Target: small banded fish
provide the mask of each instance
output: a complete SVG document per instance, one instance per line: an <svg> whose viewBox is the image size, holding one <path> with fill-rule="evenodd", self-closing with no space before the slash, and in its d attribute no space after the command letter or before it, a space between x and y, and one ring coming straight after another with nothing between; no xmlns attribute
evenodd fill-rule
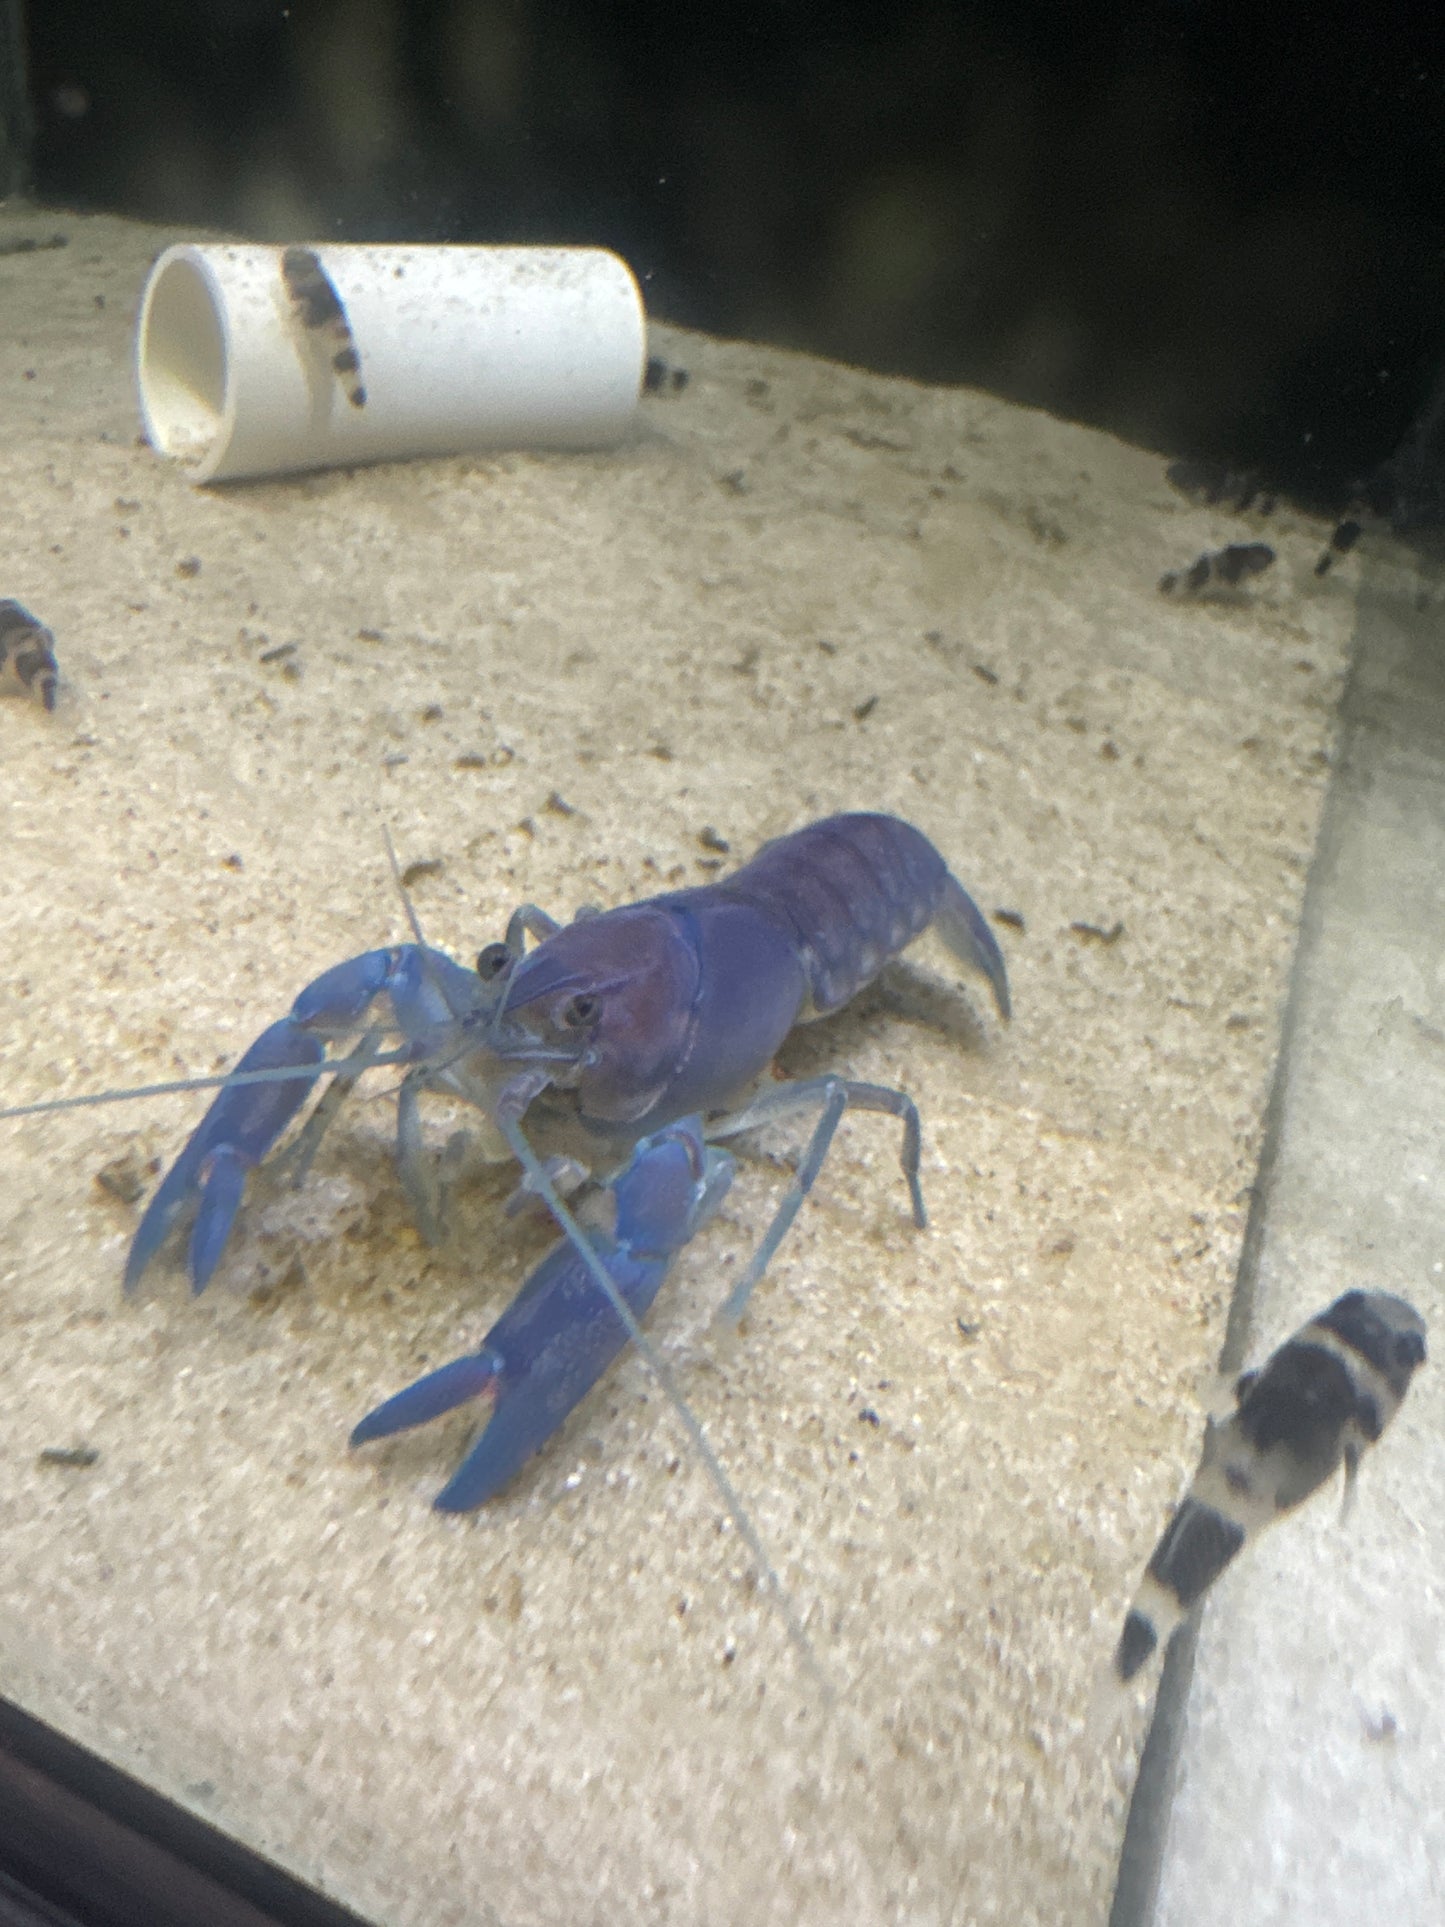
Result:
<svg viewBox="0 0 1445 1927"><path fill-rule="evenodd" d="M1243 1374L1235 1387L1236 1409L1227 1419L1209 1426L1198 1470L1154 1551L1116 1648L1112 1675L1122 1684L1132 1679L1250 1539L1317 1491L1343 1463L1348 1507L1363 1448L1377 1442L1401 1404L1415 1371L1426 1359L1425 1322L1409 1304L1390 1294L1353 1289L1305 1324L1257 1370Z"/></svg>
<svg viewBox="0 0 1445 1927"><path fill-rule="evenodd" d="M1314 570L1315 577L1322 577L1329 572L1337 556L1348 554L1355 546L1363 532L1361 521L1352 516L1339 522L1332 533L1329 543L1316 562Z"/></svg>
<svg viewBox="0 0 1445 1927"><path fill-rule="evenodd" d="M52 632L19 603L13 600L0 600L0 689L31 696L49 712L55 709L59 677Z"/></svg>
<svg viewBox="0 0 1445 1927"><path fill-rule="evenodd" d="M360 357L344 305L322 262L313 250L293 245L283 250L281 270L287 293L302 328L324 338L330 349L330 364L353 408L364 408L367 398L360 371Z"/></svg>
<svg viewBox="0 0 1445 1927"><path fill-rule="evenodd" d="M1159 589L1162 594L1199 595L1212 588L1236 588L1249 577L1262 573L1275 562L1275 550L1267 544L1256 543L1232 544L1220 550L1202 553L1187 570L1166 573L1159 579Z"/></svg>

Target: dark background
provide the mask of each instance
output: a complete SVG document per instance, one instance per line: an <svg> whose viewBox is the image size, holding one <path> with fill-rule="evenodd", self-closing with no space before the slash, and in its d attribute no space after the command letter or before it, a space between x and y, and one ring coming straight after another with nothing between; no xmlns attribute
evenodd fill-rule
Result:
<svg viewBox="0 0 1445 1927"><path fill-rule="evenodd" d="M1252 465L1314 500L1336 502L1395 447L1445 362L1445 32L1422 4L1345 9L1071 0L1060 4L717 0L698 12L659 0L178 0L27 0L36 192L54 200L235 228L262 238L548 239L608 242L642 275L654 313L722 333L764 339L930 380L969 382L1164 450Z"/></svg>

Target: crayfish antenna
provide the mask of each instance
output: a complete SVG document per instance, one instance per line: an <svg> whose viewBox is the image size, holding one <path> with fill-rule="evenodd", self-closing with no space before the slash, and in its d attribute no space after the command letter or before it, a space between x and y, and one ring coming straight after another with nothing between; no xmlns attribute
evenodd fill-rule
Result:
<svg viewBox="0 0 1445 1927"><path fill-rule="evenodd" d="M392 875L400 896L414 941L420 949L425 950L426 944L421 927L400 868L393 840L387 825L383 822L382 829L383 839Z"/></svg>
<svg viewBox="0 0 1445 1927"><path fill-rule="evenodd" d="M0 1122L170 1095L298 1081L313 1083L327 1071L324 1065L286 1065L226 1072L39 1101L0 1109ZM412 1059L406 1050L382 1053L369 1060L368 1068L408 1064Z"/></svg>
<svg viewBox="0 0 1445 1927"><path fill-rule="evenodd" d="M667 1398L751 1557L764 1587L771 1596L795 1649L830 1707L836 1697L791 1600L744 1505L662 1357L642 1329L594 1247L589 1242L514 1118L503 1112L497 1118L498 1126L525 1173L530 1189L545 1202L554 1219L588 1269Z"/></svg>

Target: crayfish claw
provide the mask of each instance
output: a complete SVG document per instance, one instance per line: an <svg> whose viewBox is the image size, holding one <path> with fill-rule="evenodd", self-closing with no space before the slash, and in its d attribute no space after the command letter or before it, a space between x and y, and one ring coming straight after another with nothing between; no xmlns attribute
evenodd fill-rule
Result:
<svg viewBox="0 0 1445 1927"><path fill-rule="evenodd" d="M123 1291L126 1296L133 1295L167 1237L175 1220L191 1200L193 1184L191 1163L183 1157L171 1170L153 1195L130 1245L123 1277Z"/></svg>
<svg viewBox="0 0 1445 1927"><path fill-rule="evenodd" d="M359 1422L351 1434L349 1444L354 1447L425 1424L464 1403L495 1391L503 1364L496 1352L483 1351L457 1359L429 1374L383 1402Z"/></svg>
<svg viewBox="0 0 1445 1927"><path fill-rule="evenodd" d="M199 1208L188 1260L194 1292L203 1290L221 1257L241 1199L246 1174L264 1157L302 1106L313 1084L312 1070L324 1061L325 1045L288 1017L269 1027L245 1053L236 1068L237 1075L278 1073L274 1080L223 1087L176 1162L152 1198L133 1239L124 1274L124 1291L133 1292L179 1216L194 1204Z"/></svg>
<svg viewBox="0 0 1445 1927"><path fill-rule="evenodd" d="M189 1244L188 1265L193 1295L198 1295L205 1289L222 1257L243 1195L246 1178L251 1167L249 1161L232 1146L222 1146L212 1153L203 1167L200 1179L201 1198Z"/></svg>
<svg viewBox="0 0 1445 1927"><path fill-rule="evenodd" d="M434 1505L444 1512L471 1512L500 1490L553 1435L627 1344L629 1332L618 1304L637 1322L646 1316L675 1255L714 1214L725 1197L734 1167L730 1156L703 1143L701 1119L693 1116L640 1141L626 1167L606 1187L612 1195L614 1226L579 1229L577 1246L564 1238L545 1255L489 1330L479 1352L454 1361L404 1389L363 1418L350 1437L353 1446L422 1424L476 1396L491 1395L493 1405L486 1425Z"/></svg>
<svg viewBox="0 0 1445 1927"><path fill-rule="evenodd" d="M409 1063L400 1107L398 1152L403 1181L429 1243L440 1238L442 1201L424 1151L417 1099L431 1077L460 1079L458 1040L469 1024L491 1024L500 995L442 953L415 944L370 951L325 971L300 991L289 1014L265 1030L243 1055L151 1200L133 1240L125 1271L125 1290L132 1293L178 1219L193 1207L199 1212L189 1252L193 1290L202 1291L219 1264L241 1200L246 1174L268 1158L321 1079L331 1082L291 1149L294 1182L301 1183L331 1118L363 1074L381 1064ZM392 1021L368 1028L348 1054L328 1057L328 1042L361 1024L378 998L390 1003ZM401 1048L381 1048L398 1031ZM452 1054L439 1063L436 1053L443 1047Z"/></svg>
<svg viewBox="0 0 1445 1927"><path fill-rule="evenodd" d="M529 1434L520 1446L508 1443L508 1449L502 1450L504 1439L492 1435L497 1422L495 1416L452 1477L433 1500L433 1509L444 1513L463 1514L474 1511L499 1491L537 1447Z"/></svg>

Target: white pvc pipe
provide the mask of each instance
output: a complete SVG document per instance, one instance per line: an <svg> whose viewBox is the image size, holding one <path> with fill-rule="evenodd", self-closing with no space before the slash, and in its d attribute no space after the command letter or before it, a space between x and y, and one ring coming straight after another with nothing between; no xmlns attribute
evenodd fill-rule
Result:
<svg viewBox="0 0 1445 1927"><path fill-rule="evenodd" d="M626 264L606 250L588 248L321 246L313 251L346 316L359 358L364 405L353 406L332 364L336 338L304 325L282 271L283 248L181 244L167 249L154 264L144 290L137 331L136 374L145 430L154 449L180 463L194 484L324 467L504 447L590 448L615 444L627 431L638 400L645 363L645 318L640 292Z"/></svg>

